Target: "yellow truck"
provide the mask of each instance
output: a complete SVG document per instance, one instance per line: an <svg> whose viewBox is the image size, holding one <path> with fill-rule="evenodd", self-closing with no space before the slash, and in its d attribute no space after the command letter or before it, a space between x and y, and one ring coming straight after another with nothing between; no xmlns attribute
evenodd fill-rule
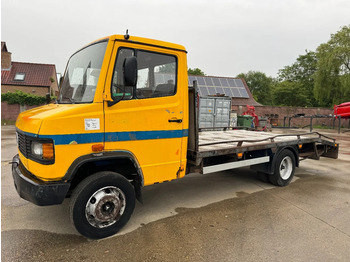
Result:
<svg viewBox="0 0 350 262"><path fill-rule="evenodd" d="M276 135L243 130L214 131L198 132L198 89L196 83L188 85L186 50L180 45L127 35L109 36L93 42L79 50L70 57L61 83L59 96L55 104L49 104L21 113L16 122L18 153L13 159L12 172L16 189L21 197L39 206L62 204L65 198L70 198L70 217L77 231L88 238L99 239L115 234L126 224L133 212L136 199L142 202L142 187L181 178L190 173L196 172L204 174L246 166L250 166L266 176L273 185L282 186L289 184L299 163L299 159L306 158L318 159L322 156L337 158L339 147L335 140L316 133L300 135Z"/></svg>

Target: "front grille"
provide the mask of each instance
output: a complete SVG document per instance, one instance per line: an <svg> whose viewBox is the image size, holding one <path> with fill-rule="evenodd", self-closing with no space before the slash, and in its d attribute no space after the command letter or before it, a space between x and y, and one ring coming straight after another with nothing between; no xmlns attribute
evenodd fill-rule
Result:
<svg viewBox="0 0 350 262"><path fill-rule="evenodd" d="M29 155L31 150L30 149L30 137L24 134L17 132L18 143L18 147L21 153L22 153L27 159Z"/></svg>

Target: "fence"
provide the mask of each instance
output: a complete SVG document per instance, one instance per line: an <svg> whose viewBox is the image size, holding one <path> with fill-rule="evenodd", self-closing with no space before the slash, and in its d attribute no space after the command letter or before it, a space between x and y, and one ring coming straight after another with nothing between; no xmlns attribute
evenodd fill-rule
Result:
<svg viewBox="0 0 350 262"><path fill-rule="evenodd" d="M6 102L1 102L1 119L4 120L15 121L20 113L27 110L34 108L40 106L38 105L30 106L26 105L22 106L18 104L9 104Z"/></svg>

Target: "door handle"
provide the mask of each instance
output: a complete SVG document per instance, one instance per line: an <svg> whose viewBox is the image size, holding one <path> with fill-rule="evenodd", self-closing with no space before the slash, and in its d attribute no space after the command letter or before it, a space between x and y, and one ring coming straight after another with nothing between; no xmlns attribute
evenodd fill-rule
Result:
<svg viewBox="0 0 350 262"><path fill-rule="evenodd" d="M168 122L171 123L182 123L182 119L169 119Z"/></svg>

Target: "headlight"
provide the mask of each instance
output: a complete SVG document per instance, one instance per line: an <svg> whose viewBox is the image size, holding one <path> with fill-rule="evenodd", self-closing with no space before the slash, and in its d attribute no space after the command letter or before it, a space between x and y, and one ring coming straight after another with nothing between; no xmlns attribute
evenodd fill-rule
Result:
<svg viewBox="0 0 350 262"><path fill-rule="evenodd" d="M36 142L32 142L32 148L31 153L36 156L42 158L43 152L43 144L41 143Z"/></svg>
<svg viewBox="0 0 350 262"><path fill-rule="evenodd" d="M45 143L34 141L32 141L31 146L31 154L36 158L46 160L53 160L54 158L54 150L53 143L49 143L45 142Z"/></svg>

